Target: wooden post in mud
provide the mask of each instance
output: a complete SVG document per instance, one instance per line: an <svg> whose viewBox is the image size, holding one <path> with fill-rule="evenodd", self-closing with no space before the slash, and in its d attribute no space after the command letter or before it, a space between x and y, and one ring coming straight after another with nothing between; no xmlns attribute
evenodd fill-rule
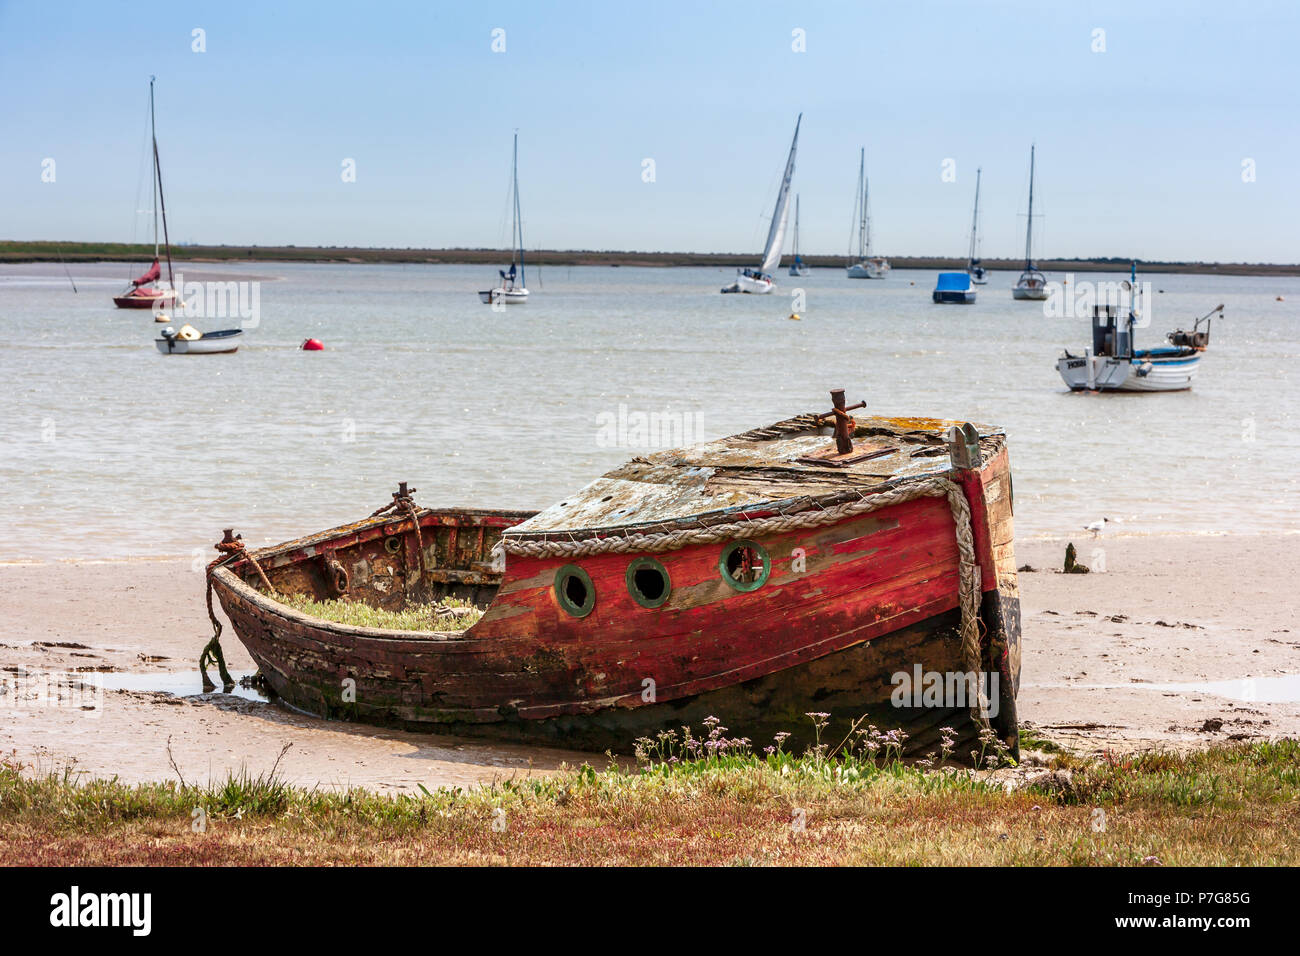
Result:
<svg viewBox="0 0 1300 956"><path fill-rule="evenodd" d="M1071 574L1081 574L1090 572L1090 568L1082 564L1077 561L1077 552L1073 543L1068 543L1064 561L1063 572Z"/></svg>

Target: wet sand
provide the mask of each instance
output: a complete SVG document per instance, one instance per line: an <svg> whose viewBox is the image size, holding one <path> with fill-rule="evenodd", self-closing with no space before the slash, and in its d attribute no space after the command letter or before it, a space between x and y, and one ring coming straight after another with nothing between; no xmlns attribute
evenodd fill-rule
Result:
<svg viewBox="0 0 1300 956"><path fill-rule="evenodd" d="M0 565L0 669L36 673L78 671L105 679L102 699L84 693L70 706L16 706L0 695L0 751L43 769L60 770L69 765L92 776L117 776L127 782L176 778L171 760L188 781L207 783L241 771L268 772L287 743L279 770L293 784L325 787L361 786L389 792L418 792L418 786L465 786L556 769L561 763L604 762L604 755L508 746L321 721L245 696L201 693L196 660L211 632L204 605L203 574L188 561L170 560ZM1083 751L1195 746L1217 741L1300 735L1300 601L1292 583L1291 561L1299 536L1081 537L1075 539L1081 561L1098 569L1087 576L1060 574L1065 542L1030 541L1017 544L1017 560L1040 570L1021 573L1024 656L1019 708L1022 724L1049 738ZM251 674L254 665L227 625L221 642L234 675Z"/></svg>

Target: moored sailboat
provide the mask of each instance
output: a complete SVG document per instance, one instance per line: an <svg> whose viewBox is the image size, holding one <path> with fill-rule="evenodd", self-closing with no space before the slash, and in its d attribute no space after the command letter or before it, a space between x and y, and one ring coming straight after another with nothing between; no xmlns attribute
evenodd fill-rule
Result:
<svg viewBox="0 0 1300 956"><path fill-rule="evenodd" d="M1020 300L1045 300L1048 296L1046 277L1034 265L1032 255L1032 235L1035 147L1031 144L1031 157L1028 210L1025 253L1025 268L1013 289L1013 298Z"/></svg>
<svg viewBox="0 0 1300 956"><path fill-rule="evenodd" d="M969 253L968 258L967 272L972 282L977 285L986 284L988 280L987 273L980 261L978 253L979 194L982 170L977 167L977 176Z"/></svg>
<svg viewBox="0 0 1300 956"><path fill-rule="evenodd" d="M799 114L782 180L779 188L761 264L757 269L746 268L738 272L735 281L720 290L724 293L770 294L776 286L772 277L779 265L788 221L790 188L794 171L798 137L802 114Z"/></svg>
<svg viewBox="0 0 1300 956"><path fill-rule="evenodd" d="M871 228L869 208L869 182L865 172L865 147L860 150L860 167L855 204L855 218L858 234L858 247L856 261L852 258L852 248L850 244L850 263L847 267L847 277L853 279L884 279L891 269L889 262L882 257L873 256L871 250Z"/></svg>
<svg viewBox="0 0 1300 956"><path fill-rule="evenodd" d="M500 284L495 288L477 293L484 304L522 304L527 302L529 294L525 279L524 247L520 207L517 163L518 149L518 132L514 136L514 144L512 158L512 258L509 270L499 270Z"/></svg>
<svg viewBox="0 0 1300 956"><path fill-rule="evenodd" d="M146 309L163 308L176 303L176 293L173 287L173 276L156 130L154 95L155 77L150 76L150 124L152 161L153 223L154 257L152 264L145 273L131 280L127 291L113 298L114 304L119 308ZM166 254L168 281L164 287L159 284L161 274L159 236L159 217L161 209L162 239Z"/></svg>
<svg viewBox="0 0 1300 956"><path fill-rule="evenodd" d="M811 268L804 262L799 253L799 214L800 208L799 195L795 196L795 216L792 247L793 259L788 274L793 277L808 276L811 272Z"/></svg>

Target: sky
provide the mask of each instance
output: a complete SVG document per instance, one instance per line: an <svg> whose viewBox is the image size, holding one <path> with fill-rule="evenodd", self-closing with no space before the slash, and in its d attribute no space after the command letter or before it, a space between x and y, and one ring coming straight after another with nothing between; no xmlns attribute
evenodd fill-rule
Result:
<svg viewBox="0 0 1300 956"><path fill-rule="evenodd" d="M981 254L991 258L1023 255L1030 144L1036 144L1035 254L1044 258L1116 256L1153 260L1300 262L1299 4L1276 2L1122 2L582 3L141 2L126 4L0 0L0 240L146 241L150 235L147 145L149 76L156 75L158 138L172 241L237 245L490 247L508 245L511 137L517 128L525 240L530 248L741 252L760 251L797 115L804 114L793 188L801 197L801 252L843 255L850 245L859 148L866 147L875 251L887 255L966 255L976 172L981 167ZM344 182L344 161L355 163L355 182Z"/></svg>

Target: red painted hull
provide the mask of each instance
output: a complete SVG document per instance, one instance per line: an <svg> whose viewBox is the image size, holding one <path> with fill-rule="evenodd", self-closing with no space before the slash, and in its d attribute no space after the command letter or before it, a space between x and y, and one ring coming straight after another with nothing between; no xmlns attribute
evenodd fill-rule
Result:
<svg viewBox="0 0 1300 956"><path fill-rule="evenodd" d="M919 498L821 527L755 537L772 558L769 579L757 591L737 592L719 576L719 545L700 543L657 555L671 577L671 597L658 609L639 605L626 586L629 555L599 554L581 559L596 594L593 610L581 619L564 612L554 590L556 572L567 560L512 555L503 574L480 570L502 531L527 516L448 511L420 513L421 539L443 576L421 569L412 521L366 521L258 554L276 589L328 595L320 564L328 554L348 568L356 598L401 607L411 586L491 603L483 619L463 633L422 634L352 628L296 614L251 586L257 574L246 560L215 572L213 583L221 604L273 690L295 706L321 715L459 734L469 733L627 751L638 736L715 714L736 734L765 746L774 732L807 729L806 711L826 711L839 721L864 717L882 729L902 727L924 747L945 723L957 726L964 741L976 732L967 709L900 709L891 702L894 675L914 670L964 671L957 634L959 574L954 518L943 498ZM1015 747L1015 696L1019 673L1019 603L1012 540L1009 474L1005 448L979 469L956 474L969 502L981 582L982 670L1000 675L997 733ZM355 701L343 694L348 681L355 681Z"/></svg>
<svg viewBox="0 0 1300 956"><path fill-rule="evenodd" d="M173 305L176 298L175 292L169 291L163 291L155 293L143 293L137 290L131 293L114 297L113 301L116 307L131 309L153 309L157 303L165 307Z"/></svg>

